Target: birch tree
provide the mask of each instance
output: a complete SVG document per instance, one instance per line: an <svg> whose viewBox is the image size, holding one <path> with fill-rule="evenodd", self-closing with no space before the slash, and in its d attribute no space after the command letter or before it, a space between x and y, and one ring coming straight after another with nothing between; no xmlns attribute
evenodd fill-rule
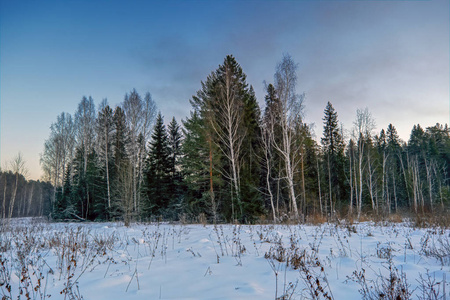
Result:
<svg viewBox="0 0 450 300"><path fill-rule="evenodd" d="M229 168L223 169L223 174L231 183L231 200L233 205L235 200L239 209L239 216L243 216L243 210L240 187L241 183L240 175L240 171L242 155L242 144L246 134L246 130L243 126L243 111L244 105L243 100L243 91L246 87L245 78L240 67L232 56L226 56L224 64L220 66L215 75L216 83L216 91L213 100L210 104L214 112L214 117L211 124L218 138L218 144L224 156L227 160L229 164Z"/></svg>
<svg viewBox="0 0 450 300"><path fill-rule="evenodd" d="M147 93L143 100L134 88L129 94L126 94L122 105L126 120L127 128L129 135L129 142L127 151L130 158L131 164L130 168L132 173L133 191L133 206L135 212L139 213L140 201L140 193L139 191L141 187L144 161L145 157L145 145L148 141L149 136L151 132L151 127L154 121L156 114L156 106L149 92Z"/></svg>
<svg viewBox="0 0 450 300"><path fill-rule="evenodd" d="M113 111L107 103L107 99L104 99L101 105L98 113L97 122L96 126L98 139L97 140L97 150L99 158L102 163L104 167L106 183L107 195L107 201L108 209L111 210L111 180L110 172L112 159L113 155L113 151L112 147L113 141L114 126Z"/></svg>
<svg viewBox="0 0 450 300"><path fill-rule="evenodd" d="M25 164L25 160L23 158L21 153L19 152L9 163L9 167L13 174L14 174L15 182L12 190L11 199L9 204L9 208L8 219L10 220L12 217L18 189L19 183L19 178L21 175L25 177L28 171Z"/></svg>
<svg viewBox="0 0 450 300"><path fill-rule="evenodd" d="M78 151L81 151L82 155L82 160L81 173L84 179L86 176L88 165L88 157L91 152L94 148L95 136L96 115L94 101L91 97L87 98L83 97L78 106L75 116L76 138ZM84 181L85 187L84 187L86 194L86 203L84 203L85 207L85 215L81 218L87 218L89 214L90 204L89 182Z"/></svg>
<svg viewBox="0 0 450 300"><path fill-rule="evenodd" d="M61 113L57 118L56 122L52 123L50 127L50 136L45 142L44 147L44 151L41 155L40 161L44 174L44 178L51 182L54 188L54 193L52 201L54 201L57 187L62 187L65 173L68 164L73 159L75 143L75 125L72 116L68 113Z"/></svg>
<svg viewBox="0 0 450 300"><path fill-rule="evenodd" d="M263 151L263 160L265 176L265 189L266 193L269 198L273 221L277 222L279 212L278 211L278 205L275 207L275 197L273 189L273 183L276 179L274 175L274 165L276 159L274 153L273 142L276 138L274 137L275 133L275 127L277 123L277 118L279 110L279 100L276 95L275 87L271 84L266 87L267 93L265 97L266 106L261 131L262 129L261 139Z"/></svg>
<svg viewBox="0 0 450 300"><path fill-rule="evenodd" d="M359 167L355 170L357 171L355 175L358 181L358 185L356 187L357 195L356 199L357 203L357 214L358 220L360 216L362 208L363 196L363 180L365 169L367 165L371 166L370 162L370 152L367 148L367 142L371 140L372 133L375 127L375 123L370 112L367 107L363 110L361 109L357 109L356 119L353 124L353 129L352 134L355 141L357 141L357 165ZM372 209L374 209L375 205L373 195L370 190ZM369 177L372 171L371 169L369 171Z"/></svg>
<svg viewBox="0 0 450 300"><path fill-rule="evenodd" d="M296 219L299 219L299 215L294 184L294 176L298 162L300 158L298 154L301 152L296 148L295 133L296 126L302 119L303 104L304 94L300 95L296 94L297 75L297 66L290 55L285 55L282 60L277 66L274 78L274 86L278 97L280 101L279 125L281 130L281 141L272 140L273 144L283 161L284 173L293 214Z"/></svg>

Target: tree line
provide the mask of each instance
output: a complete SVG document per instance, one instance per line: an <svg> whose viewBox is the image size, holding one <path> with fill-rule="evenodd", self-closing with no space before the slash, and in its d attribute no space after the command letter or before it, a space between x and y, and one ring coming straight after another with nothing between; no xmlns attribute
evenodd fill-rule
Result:
<svg viewBox="0 0 450 300"><path fill-rule="evenodd" d="M52 194L52 186L50 183L43 181L26 180L25 176L27 172L24 160L20 152L12 160L7 163L5 170L0 170L0 216L2 220L7 220L16 217L38 217L48 215L51 211L50 201Z"/></svg>
<svg viewBox="0 0 450 300"><path fill-rule="evenodd" d="M345 138L344 130L338 119L337 113L329 101L324 110L323 132L319 143L314 137L312 127L304 121L304 94L297 94L297 65L289 55L285 55L276 67L273 82L266 84L265 109L261 111L253 89L241 67L233 56L228 55L222 64L201 82L200 88L190 100L192 108L188 117L179 124L173 117L167 127L149 92L142 97L135 89L126 94L123 102L112 109L105 98L96 110L92 97L83 97L73 117L68 113L61 113L53 123L41 157L41 164L46 178L53 186L50 206L52 219L107 220L124 220L127 225L132 220L170 220L203 218L212 222L253 222L262 218L279 221L287 218L302 221L309 216L333 217L337 214L359 217L363 214L386 214L405 211L422 213L448 209L450 198L450 132L446 124L425 128L415 124L408 142L401 141L394 126L390 124L376 135L374 119L367 109L358 109L349 138Z"/></svg>

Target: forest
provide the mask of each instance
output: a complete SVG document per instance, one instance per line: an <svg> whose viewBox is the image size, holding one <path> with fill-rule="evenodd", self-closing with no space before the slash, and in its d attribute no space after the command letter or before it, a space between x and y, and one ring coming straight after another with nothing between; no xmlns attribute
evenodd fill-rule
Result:
<svg viewBox="0 0 450 300"><path fill-rule="evenodd" d="M1 198L0 216L2 220L9 220L13 217L41 217L51 214L51 201L53 194L53 187L49 182L43 181L26 180L27 171L24 159L20 153L7 164L8 171L4 171L0 170L0 200Z"/></svg>
<svg viewBox="0 0 450 300"><path fill-rule="evenodd" d="M304 121L304 95L297 92L297 65L287 53L277 65L272 83L267 83L264 110L260 108L253 89L236 59L230 55L200 84L197 93L189 100L192 107L189 116L180 122L173 118L167 124L148 91L142 96L135 90L128 92L119 106L111 107L105 98L96 108L92 97L83 97L74 115L62 112L52 124L40 158L45 182L26 181L19 170L2 172L0 182L3 216L48 216L53 220L120 220L128 224L133 221L238 222L242 223L295 221L304 222L310 219L359 218L363 216L386 216L392 214L424 214L448 211L450 200L450 132L447 124L423 128L418 124L413 127L408 141L401 141L393 124L376 133L374 119L367 108L357 109L352 128L345 131L331 102L324 107L322 137L314 137L311 126Z"/></svg>

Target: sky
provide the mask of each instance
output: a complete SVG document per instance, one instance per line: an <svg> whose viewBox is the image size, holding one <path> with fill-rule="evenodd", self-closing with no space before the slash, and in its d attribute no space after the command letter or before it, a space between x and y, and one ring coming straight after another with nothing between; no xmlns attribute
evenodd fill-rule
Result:
<svg viewBox="0 0 450 300"><path fill-rule="evenodd" d="M407 141L414 123L423 127L449 123L450 98L449 93L449 0L411 1L357 1L337 0L321 1L307 0L273 1L268 0L220 1L195 0L179 1L16 1L0 0L0 161L3 170L12 158L21 152L28 168L28 179L39 179L42 175L39 159L52 124L61 112L74 113L83 96L92 96L97 106L106 97L111 106L120 105L125 95L134 88L142 95L149 91L167 123L174 116L179 121L190 115L189 99L201 88L201 82L222 63L226 55L232 54L241 66L263 109L266 83L272 82L276 66L285 53L290 55L298 65L297 93L305 93L305 122L314 124L315 138L320 139L323 129L323 112L328 101L332 103L344 128L350 131L358 109L368 108L376 122L375 134L392 122L403 140Z"/></svg>

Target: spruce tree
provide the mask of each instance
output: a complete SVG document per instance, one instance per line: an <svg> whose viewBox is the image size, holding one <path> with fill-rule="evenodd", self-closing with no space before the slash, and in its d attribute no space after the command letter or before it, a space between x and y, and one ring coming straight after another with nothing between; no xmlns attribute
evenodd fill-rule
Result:
<svg viewBox="0 0 450 300"><path fill-rule="evenodd" d="M407 188L405 185L402 163L403 165L402 148L402 143L395 127L390 123L386 131L387 151L387 167L386 171L387 189L387 210L389 214L393 208L397 213L400 205L406 205L408 201Z"/></svg>
<svg viewBox="0 0 450 300"><path fill-rule="evenodd" d="M73 209L73 200L71 178L71 164L69 163L66 169L66 172L64 178L64 185L62 189L59 188L57 191L57 197L55 202L55 206L53 212L52 217L57 220L61 220L68 219L72 218L71 213Z"/></svg>
<svg viewBox="0 0 450 300"><path fill-rule="evenodd" d="M96 130L97 128L97 138L98 136L96 147L98 155L99 160L101 163L101 169L103 174L103 178L105 182L107 207L108 213L111 211L111 186L112 180L111 176L114 163L113 158L113 139L114 127L113 110L107 105L106 98L103 103L104 107L98 112L97 123Z"/></svg>
<svg viewBox="0 0 450 300"><path fill-rule="evenodd" d="M247 223L255 221L257 217L264 214L264 201L260 191L260 187L263 183L261 159L262 155L261 132L260 124L261 114L259 106L252 86L250 86L248 94L244 98L244 109L243 124L246 131L246 136L243 142L242 149L241 194L243 205L243 215L240 220Z"/></svg>
<svg viewBox="0 0 450 300"><path fill-rule="evenodd" d="M210 135L211 131L205 130L207 126L207 120L201 117L199 112L194 111L188 119L183 122L184 131L183 129L184 140L182 146L182 151L183 155L181 159L182 172L186 189L184 205L183 209L189 217L194 218L204 214L211 222L216 222L219 216L220 195L218 191L222 185L220 174L217 170L216 166L220 165L220 153L215 144L213 143Z"/></svg>
<svg viewBox="0 0 450 300"><path fill-rule="evenodd" d="M182 140L181 129L174 117L168 126L168 144L170 155L169 154L170 160L170 172L173 177L179 172L179 160L181 156L181 144Z"/></svg>
<svg viewBox="0 0 450 300"><path fill-rule="evenodd" d="M233 56L228 55L216 71L211 73L202 84L202 88L191 100L195 115L190 117L200 118L194 122L200 122L203 126L197 126L193 123L191 128L199 132L189 132L186 136L186 140L190 139L189 134L193 137L201 137L204 141L203 146L197 145L205 153L203 164L197 166L205 169L194 171L198 174L209 174L210 179L209 192L203 191L201 198L209 196L212 210L216 211L220 204L221 212L227 220L236 219L244 221L248 218L247 206L253 211L252 205L247 205L242 192L246 190L251 191L254 184L249 177L258 176L249 171L243 172L248 159L244 159L247 150L245 145L247 137L251 143L255 138L246 135L257 130L249 128L255 124L251 118L256 118L254 96L246 81L246 76L241 67ZM213 211L214 218L218 217ZM217 170L219 174L217 179Z"/></svg>
<svg viewBox="0 0 450 300"><path fill-rule="evenodd" d="M145 199L143 207L143 217L147 218L153 215L160 215L167 218L168 209L170 201L170 194L169 190L170 180L170 163L168 138L162 115L158 114L149 146L149 151L147 156L145 172L146 181L146 185L145 189L147 194L147 199Z"/></svg>
<svg viewBox="0 0 450 300"><path fill-rule="evenodd" d="M130 220L131 207L129 210L128 199L133 199L132 195L127 194L129 190L127 180L130 174L125 173L130 172L129 161L126 149L128 141L127 136L127 130L125 116L124 112L121 107L116 107L114 111L113 122L114 120L113 129L113 163L110 175L111 177L111 203L110 218L123 218L126 220Z"/></svg>
<svg viewBox="0 0 450 300"><path fill-rule="evenodd" d="M181 129L174 117L168 126L168 138L169 160L169 169L170 181L169 185L170 207L171 214L173 219L177 219L178 215L182 213L183 204L182 204L184 188L183 187L183 176L181 172L181 168L180 161L182 153L182 138Z"/></svg>
<svg viewBox="0 0 450 300"><path fill-rule="evenodd" d="M323 148L324 158L324 167L326 180L328 187L328 202L331 215L335 212L335 206L338 201L343 201L345 198L345 172L344 168L345 164L344 157L344 144L337 117L337 113L331 103L329 101L324 111L325 115L323 119L324 123L323 136L321 140Z"/></svg>
<svg viewBox="0 0 450 300"><path fill-rule="evenodd" d="M80 219L86 219L87 212L88 198L87 182L85 169L84 158L85 157L83 148L77 147L75 151L75 156L72 163L73 175L72 182L72 195L73 203L71 204L72 210L70 216L71 218Z"/></svg>

